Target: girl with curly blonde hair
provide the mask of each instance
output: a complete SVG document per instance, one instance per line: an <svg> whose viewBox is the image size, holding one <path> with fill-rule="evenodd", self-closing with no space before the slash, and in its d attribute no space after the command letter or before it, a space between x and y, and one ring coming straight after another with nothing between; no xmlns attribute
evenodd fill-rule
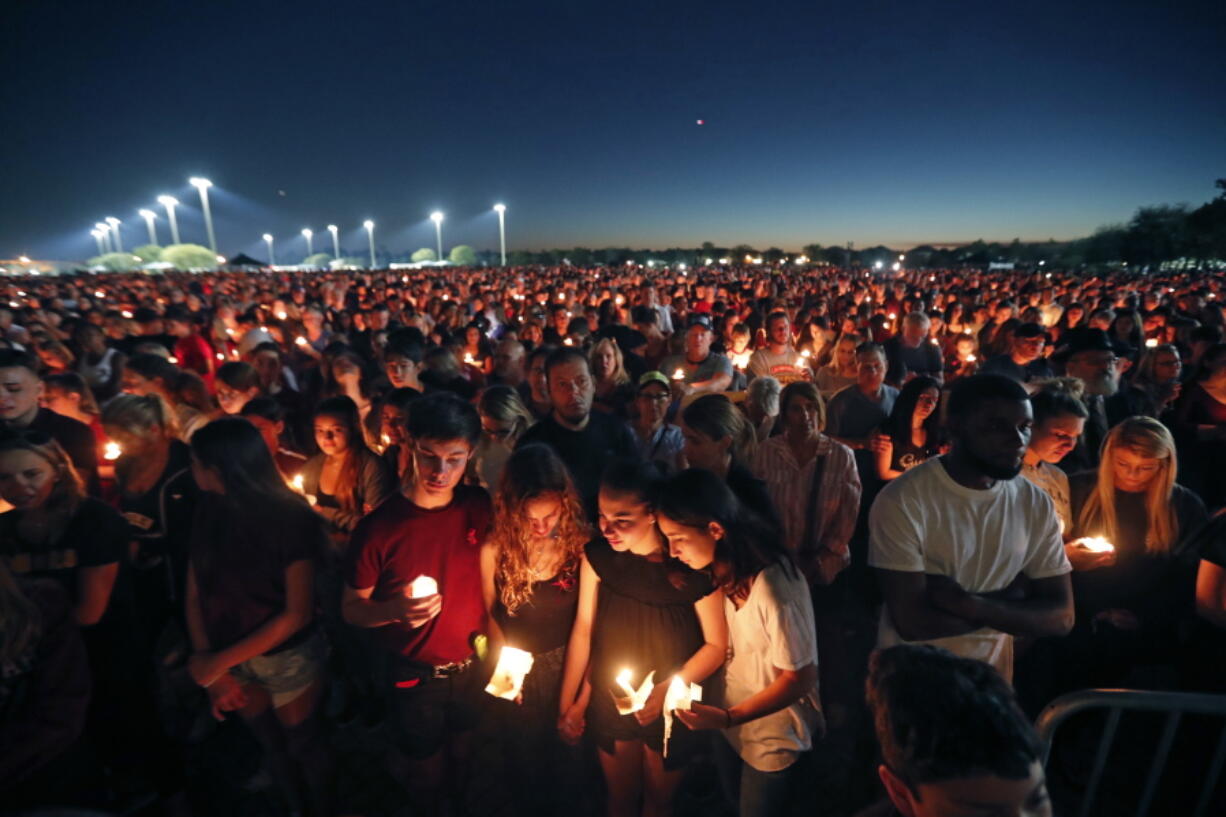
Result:
<svg viewBox="0 0 1226 817"><path fill-rule="evenodd" d="M577 750L562 743L554 727L558 710L564 660L579 599L579 575L584 545L592 535L571 476L553 449L543 445L527 445L517 449L508 460L495 496L495 525L481 555L483 596L490 618L492 660L498 659L502 644L532 653L534 660L518 702L494 701L507 728L498 730L504 737L509 776L520 813L544 814L563 813L563 803L569 798L562 781L579 779Z"/></svg>

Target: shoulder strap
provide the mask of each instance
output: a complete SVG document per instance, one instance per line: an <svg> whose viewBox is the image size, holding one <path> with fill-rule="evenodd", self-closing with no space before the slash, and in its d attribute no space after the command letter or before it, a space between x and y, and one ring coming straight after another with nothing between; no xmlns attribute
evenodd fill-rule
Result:
<svg viewBox="0 0 1226 817"><path fill-rule="evenodd" d="M815 541L817 521L817 502L824 470L826 455L817 454L815 458L805 509L805 523L804 532L799 544L799 551L803 553L815 552L819 549Z"/></svg>

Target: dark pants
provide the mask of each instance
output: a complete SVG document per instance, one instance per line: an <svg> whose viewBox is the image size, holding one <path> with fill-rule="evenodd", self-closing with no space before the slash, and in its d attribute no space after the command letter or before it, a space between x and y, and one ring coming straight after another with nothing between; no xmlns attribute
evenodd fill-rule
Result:
<svg viewBox="0 0 1226 817"><path fill-rule="evenodd" d="M745 763L722 736L717 736L714 742L714 759L720 774L721 784L728 802L736 808L739 817L775 817L788 814L803 807L808 815L814 813L804 804L798 803L793 795L798 788L795 784L802 776L810 753L804 753L790 766L782 770L771 772L760 771Z"/></svg>

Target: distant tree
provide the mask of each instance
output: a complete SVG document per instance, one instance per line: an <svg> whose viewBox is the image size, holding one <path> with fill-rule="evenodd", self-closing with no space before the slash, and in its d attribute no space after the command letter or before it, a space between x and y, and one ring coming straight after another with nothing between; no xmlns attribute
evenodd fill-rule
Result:
<svg viewBox="0 0 1226 817"><path fill-rule="evenodd" d="M762 253L762 258L769 263L777 263L786 255L782 249L775 247L770 247Z"/></svg>
<svg viewBox="0 0 1226 817"><path fill-rule="evenodd" d="M595 261L595 254L591 249L583 247L575 247L568 251L566 255L574 265L584 267L592 265Z"/></svg>
<svg viewBox="0 0 1226 817"><path fill-rule="evenodd" d="M302 266L314 269L321 269L328 268L333 257L327 253L320 252L311 255L303 259Z"/></svg>
<svg viewBox="0 0 1226 817"><path fill-rule="evenodd" d="M823 249L822 245L815 243L807 244L802 248L803 255L813 260L819 260L823 258Z"/></svg>
<svg viewBox="0 0 1226 817"><path fill-rule="evenodd" d="M478 260L476 252L471 246L465 245L456 245L450 251L448 260L453 264L461 266L475 266Z"/></svg>
<svg viewBox="0 0 1226 817"><path fill-rule="evenodd" d="M514 266L524 266L533 263L533 256L529 251L521 250L512 250L508 252L508 264Z"/></svg>
<svg viewBox="0 0 1226 817"><path fill-rule="evenodd" d="M821 258L831 265L843 265L846 261L847 252L843 247L831 246L824 249L821 254Z"/></svg>
<svg viewBox="0 0 1226 817"><path fill-rule="evenodd" d="M137 247L133 250L132 254L139 258L141 262L146 264L161 261L162 249L159 245L149 244Z"/></svg>
<svg viewBox="0 0 1226 817"><path fill-rule="evenodd" d="M210 269L215 269L218 265L217 257L209 248L194 244L177 244L163 248L161 256L162 261L172 264L174 268L181 270Z"/></svg>
<svg viewBox="0 0 1226 817"><path fill-rule="evenodd" d="M115 252L91 258L88 263L92 267L101 267L114 272L124 272L138 269L142 262L135 254Z"/></svg>
<svg viewBox="0 0 1226 817"><path fill-rule="evenodd" d="M1187 223L1189 213L1186 205L1164 205L1140 208L1129 222L1124 239L1123 258L1130 263L1147 264L1174 259L1189 254L1190 246Z"/></svg>
<svg viewBox="0 0 1226 817"><path fill-rule="evenodd" d="M758 253L755 248L745 244L741 244L733 247L728 251L734 263L744 263L746 256L757 257Z"/></svg>
<svg viewBox="0 0 1226 817"><path fill-rule="evenodd" d="M435 250L428 248L421 248L411 254L411 261L415 263L432 262L438 259Z"/></svg>

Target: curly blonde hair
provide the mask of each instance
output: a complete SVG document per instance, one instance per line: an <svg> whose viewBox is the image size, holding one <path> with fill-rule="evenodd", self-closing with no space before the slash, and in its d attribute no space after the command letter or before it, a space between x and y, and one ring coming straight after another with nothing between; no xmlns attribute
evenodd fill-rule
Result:
<svg viewBox="0 0 1226 817"><path fill-rule="evenodd" d="M527 445L515 451L506 463L495 499L495 521L490 540L497 550L495 580L500 599L510 616L531 600L533 578L530 567L531 557L530 550L531 528L525 518L526 503L544 497L557 496L562 504L557 529L557 538L563 552L558 574L573 574L581 561L583 546L592 537L580 499L565 465L551 448L543 445Z"/></svg>

